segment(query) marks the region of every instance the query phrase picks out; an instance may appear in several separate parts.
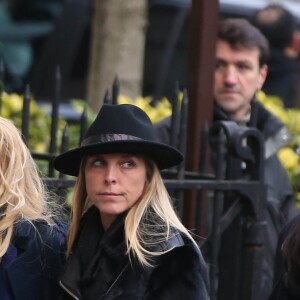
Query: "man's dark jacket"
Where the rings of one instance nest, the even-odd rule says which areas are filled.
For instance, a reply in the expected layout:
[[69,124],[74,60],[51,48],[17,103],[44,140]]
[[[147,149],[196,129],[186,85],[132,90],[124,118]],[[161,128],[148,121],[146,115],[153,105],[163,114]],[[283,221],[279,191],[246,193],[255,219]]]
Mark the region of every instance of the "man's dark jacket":
[[[274,269],[274,262],[279,234],[282,228],[286,222],[296,215],[297,211],[292,189],[287,174],[280,161],[276,152],[288,142],[288,134],[283,124],[279,119],[266,109],[258,102],[254,100],[251,106],[251,116],[247,126],[258,129],[263,135],[265,144],[265,174],[264,178],[267,189],[267,210],[265,215],[266,221],[266,229],[264,239],[265,243],[264,246],[263,269],[261,291],[261,300],[267,300],[272,290]],[[224,255],[223,266],[220,276],[222,281],[225,285],[230,275],[228,270],[230,259]],[[214,120],[228,120],[228,118],[220,108],[215,107]],[[223,240],[229,240],[227,235]]]
[[[251,114],[249,122],[245,125],[249,127],[257,128],[263,135],[265,143],[265,183],[267,187],[267,207],[266,218],[267,224],[265,238],[265,252],[263,264],[262,295],[260,300],[267,299],[272,290],[274,266],[274,261],[279,232],[286,221],[292,218],[297,212],[291,186],[286,172],[277,156],[277,151],[288,142],[288,134],[282,122],[275,116],[254,99],[251,104]],[[220,270],[220,285],[219,287],[226,290],[219,298],[226,300],[227,294],[232,292],[231,283],[234,284],[230,273],[232,269],[231,259],[227,255],[226,251],[222,251],[223,264]],[[168,118],[155,125],[157,141],[169,143],[170,139],[171,125],[171,119]],[[214,109],[213,121],[228,121],[230,120],[224,111],[215,104]]]

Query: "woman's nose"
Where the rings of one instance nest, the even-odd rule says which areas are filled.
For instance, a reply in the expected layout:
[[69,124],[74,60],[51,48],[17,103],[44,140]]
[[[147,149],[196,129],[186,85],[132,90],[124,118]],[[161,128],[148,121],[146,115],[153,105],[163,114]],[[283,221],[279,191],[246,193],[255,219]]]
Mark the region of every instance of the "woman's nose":
[[116,183],[117,179],[116,175],[116,171],[114,167],[110,166],[108,166],[105,173],[105,181],[107,184],[111,184]]

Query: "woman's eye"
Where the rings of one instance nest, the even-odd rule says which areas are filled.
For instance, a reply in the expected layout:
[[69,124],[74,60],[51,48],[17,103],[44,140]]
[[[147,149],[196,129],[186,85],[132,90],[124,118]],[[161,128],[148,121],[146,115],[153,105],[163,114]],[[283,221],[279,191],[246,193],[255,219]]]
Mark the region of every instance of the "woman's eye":
[[125,161],[124,163],[123,161],[121,165],[125,168],[130,168],[134,167],[135,163],[134,165],[134,162],[130,161]]
[[96,159],[98,160],[94,160],[93,163],[93,165],[98,166],[102,166],[106,163],[102,160]]

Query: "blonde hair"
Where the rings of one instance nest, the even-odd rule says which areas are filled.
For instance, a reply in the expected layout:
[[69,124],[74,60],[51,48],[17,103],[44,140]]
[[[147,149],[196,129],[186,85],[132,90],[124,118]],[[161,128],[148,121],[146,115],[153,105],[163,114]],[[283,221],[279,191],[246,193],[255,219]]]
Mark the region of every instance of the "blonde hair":
[[[152,266],[151,261],[154,256],[160,255],[171,250],[156,252],[150,250],[152,246],[161,242],[167,241],[178,231],[190,238],[192,242],[196,244],[188,231],[180,221],[174,209],[169,195],[164,184],[159,170],[153,160],[145,159],[147,172],[147,180],[145,184],[143,195],[129,211],[126,217],[124,226],[127,249],[127,254],[131,257],[130,253],[137,258],[141,265],[146,266]],[[70,254],[72,250],[79,225],[80,219],[86,210],[90,205],[87,195],[84,178],[84,169],[85,159],[82,159],[79,175],[75,187],[73,198],[73,203],[72,210],[73,214],[68,243],[68,253]]]
[[40,219],[45,220],[48,224],[52,224],[52,217],[48,210],[47,199],[47,192],[39,175],[37,167],[30,153],[19,132],[12,122],[4,118],[0,117],[0,261],[6,252],[10,244],[13,233],[14,225],[20,221],[24,220],[31,221]]

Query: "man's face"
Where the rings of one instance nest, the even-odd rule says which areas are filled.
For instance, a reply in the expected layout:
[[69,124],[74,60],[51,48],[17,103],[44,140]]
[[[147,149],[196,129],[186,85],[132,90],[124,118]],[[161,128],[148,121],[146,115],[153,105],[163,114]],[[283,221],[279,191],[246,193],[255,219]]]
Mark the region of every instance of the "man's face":
[[228,43],[218,39],[216,53],[216,64],[214,80],[214,98],[218,105],[227,113],[239,117],[246,115],[249,110],[249,105],[256,91],[261,88],[265,80],[267,73],[267,66],[265,65],[261,67],[259,65],[259,52],[258,48],[252,49],[248,49],[244,48],[240,49],[232,49]]

